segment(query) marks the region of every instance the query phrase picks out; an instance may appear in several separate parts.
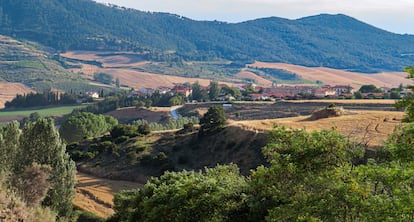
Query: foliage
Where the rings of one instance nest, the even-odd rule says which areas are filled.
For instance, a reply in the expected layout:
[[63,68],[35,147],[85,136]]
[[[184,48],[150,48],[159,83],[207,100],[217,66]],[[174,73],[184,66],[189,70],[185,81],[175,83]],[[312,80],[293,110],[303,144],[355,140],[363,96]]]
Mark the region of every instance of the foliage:
[[150,132],[150,128],[149,124],[145,123],[144,124],[138,125],[138,132],[143,135],[148,135]]
[[51,170],[52,170],[50,166],[46,165],[40,165],[34,162],[31,166],[27,166],[25,170],[21,176],[15,181],[16,185],[15,185],[21,193],[21,194],[27,205],[27,206],[32,207],[39,206],[41,202],[45,197],[50,187],[50,184],[48,180],[50,175]]
[[76,171],[75,165],[66,152],[66,148],[54,126],[54,122],[50,119],[38,119],[40,120],[25,125],[19,139],[20,143],[19,147],[20,147],[17,159],[15,163],[14,170],[15,174],[20,174],[22,170],[25,166],[29,166],[33,163],[45,164],[51,166],[50,179],[52,186],[43,202],[43,205],[48,206],[62,216],[69,216],[72,212],[72,205],[71,201],[74,196],[75,175]]
[[191,96],[192,100],[201,101],[207,101],[208,97],[207,92],[204,90],[202,90],[201,85],[200,85],[197,80],[196,82],[192,84],[192,94]]
[[412,207],[414,203],[414,168],[412,140],[414,126],[410,124],[397,129],[385,145],[383,150],[374,155],[375,159],[367,159],[363,148],[333,130],[327,130],[307,132],[303,129],[287,129],[283,127],[275,128],[269,135],[269,144],[263,148],[263,153],[268,163],[252,171],[250,176],[246,178],[237,174],[234,165],[206,169],[204,174],[192,171],[168,172],[159,178],[151,178],[142,190],[123,191],[115,196],[115,215],[108,221],[282,221],[411,221],[414,214]]
[[251,208],[251,215],[255,221],[266,219],[270,221],[287,220],[299,220],[303,217],[311,217],[318,218],[323,221],[337,221],[339,218],[334,217],[344,214],[338,214],[337,208],[341,209],[336,202],[333,202],[337,197],[340,202],[339,196],[336,196],[337,189],[343,189],[337,185],[344,184],[341,178],[346,179],[346,175],[342,175],[342,170],[346,171],[352,164],[352,160],[362,154],[362,150],[342,137],[338,132],[332,131],[325,131],[307,133],[305,130],[286,130],[283,126],[273,130],[269,136],[269,144],[262,150],[270,165],[269,167],[259,167],[256,171],[252,172],[252,179],[250,185],[252,194],[249,204]]
[[[8,221],[22,221],[45,222],[52,222],[56,221],[56,213],[52,211],[46,207],[42,207],[38,205],[32,206],[28,206],[25,202],[24,198],[21,197],[18,192],[14,191],[14,187],[9,187],[10,182],[10,178],[5,171],[0,173],[0,216],[1,220]],[[32,189],[35,190],[36,186]]]
[[67,118],[67,119],[62,125],[59,130],[63,139],[64,139],[68,142],[78,141],[84,138],[100,136],[108,132],[115,126],[119,123],[115,118],[109,116],[105,116],[100,114],[94,114],[86,112],[79,112],[74,114]]
[[371,84],[369,85],[362,85],[359,90],[359,92],[364,93],[377,93],[382,92],[381,89],[377,88],[375,85]]
[[209,91],[209,97],[211,101],[212,99],[212,101],[217,99],[220,93],[221,89],[218,83],[219,82],[213,81],[210,82]]
[[77,100],[76,102],[77,97],[76,95],[64,93],[60,95],[56,93],[52,92],[47,92],[43,93],[30,93],[26,95],[22,95],[18,94],[14,99],[5,103],[5,107],[8,108],[20,108],[35,107],[53,105],[67,105],[76,104]]
[[[395,107],[400,109],[403,108],[405,109],[406,113],[406,115],[403,121],[408,122],[414,122],[414,94],[410,94],[406,96],[401,100],[395,103]],[[405,68],[404,71],[408,73],[408,78],[413,79],[414,77],[414,66],[409,66]],[[406,88],[411,90],[414,91],[414,85],[409,85],[411,86],[407,86]]]
[[161,124],[153,122],[149,123],[148,121],[144,120],[137,120],[132,123],[137,126],[145,124],[149,124],[150,131],[156,131],[169,130],[185,128],[184,127],[187,123],[197,124],[199,123],[199,119],[196,117],[185,117],[179,116],[179,118],[177,119],[169,119],[169,122],[163,125],[164,124]]
[[94,79],[95,81],[110,85],[111,83],[112,85],[113,76],[111,74],[105,73],[94,73]]
[[206,168],[205,173],[190,171],[185,171],[177,173],[173,172],[167,172],[159,178],[151,178],[142,190],[124,191],[114,197],[116,214],[108,221],[239,221],[243,219],[243,215],[239,213],[243,207],[242,194],[246,186],[245,178],[239,175],[239,169],[234,165],[227,166],[219,166],[210,169]]
[[129,125],[123,124],[119,124],[115,126],[114,126],[110,132],[111,137],[114,139],[118,138],[122,136],[126,136],[131,137],[138,136],[138,129],[136,125]]
[[226,116],[223,107],[219,106],[213,106],[208,109],[208,110],[200,120],[200,135],[209,134],[209,133],[213,133],[223,128],[226,122]]
[[180,95],[176,95],[172,96],[169,100],[169,105],[172,106],[182,105],[184,102],[184,96]]

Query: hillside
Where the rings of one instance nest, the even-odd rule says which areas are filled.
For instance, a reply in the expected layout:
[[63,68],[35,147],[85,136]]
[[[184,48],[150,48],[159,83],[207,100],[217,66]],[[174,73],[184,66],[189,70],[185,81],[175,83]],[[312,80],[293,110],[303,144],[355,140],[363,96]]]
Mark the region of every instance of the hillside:
[[0,7],[0,34],[15,36],[20,39],[28,39],[62,51],[79,49],[86,50],[132,51],[145,52],[148,60],[179,62],[183,60],[204,60],[224,59],[237,62],[235,64],[257,61],[280,62],[309,66],[326,67],[364,72],[399,71],[404,67],[414,63],[414,56],[409,56],[414,50],[414,36],[394,34],[374,27],[344,15],[318,15],[295,20],[291,20],[274,17],[254,20],[234,24],[214,21],[196,21],[176,15],[165,13],[150,13],[114,6],[107,6],[88,0],[3,0]]
[[372,74],[359,73],[321,67],[307,67],[301,66],[282,63],[273,63],[258,62],[248,65],[254,67],[276,69],[285,70],[296,74],[300,76],[305,80],[309,80],[313,82],[320,81],[324,84],[333,85],[349,85],[357,89],[358,89],[363,85],[375,84],[378,87],[396,87],[400,84],[407,85],[412,84],[412,80],[407,78],[407,73],[399,72],[387,72]]
[[75,74],[65,69],[66,63],[61,62],[54,58],[53,54],[48,53],[43,47],[35,43],[25,41],[21,41],[8,37],[0,35],[0,81],[7,83],[18,83],[23,84],[15,90],[17,85],[12,84],[8,87],[3,88],[2,94],[6,95],[3,100],[8,100],[12,99],[11,95],[15,96],[18,93],[23,94],[33,90],[41,92],[51,88],[55,88],[65,90],[81,91],[90,90],[97,87],[92,86],[87,82],[81,79],[78,74]]

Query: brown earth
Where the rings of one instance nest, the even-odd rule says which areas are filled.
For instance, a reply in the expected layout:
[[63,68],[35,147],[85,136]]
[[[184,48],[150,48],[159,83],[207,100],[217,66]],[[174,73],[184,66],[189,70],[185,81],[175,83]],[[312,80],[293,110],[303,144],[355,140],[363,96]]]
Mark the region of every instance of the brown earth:
[[277,63],[255,62],[254,64],[248,65],[263,68],[272,68],[286,70],[290,72],[295,73],[299,75],[304,79],[314,81],[321,80],[324,84],[335,85],[350,85],[356,89],[359,89],[361,85],[372,84],[376,85],[378,87],[398,87],[402,83],[403,85],[412,84],[412,80],[406,78],[408,74],[401,72],[390,72],[374,74],[368,74],[351,72],[321,67],[307,67],[301,66],[282,63]]
[[77,184],[75,189],[76,195],[72,203],[77,207],[81,209],[92,213],[100,217],[106,218],[114,214],[113,205],[113,198],[114,194],[122,190],[125,190],[138,188],[142,188],[144,184],[133,182],[117,180],[112,180],[100,178],[83,173],[77,172]]
[[11,100],[16,97],[16,94],[26,94],[31,92],[35,92],[33,90],[23,84],[19,83],[0,82],[0,108],[4,108],[4,104],[8,101],[12,101]]

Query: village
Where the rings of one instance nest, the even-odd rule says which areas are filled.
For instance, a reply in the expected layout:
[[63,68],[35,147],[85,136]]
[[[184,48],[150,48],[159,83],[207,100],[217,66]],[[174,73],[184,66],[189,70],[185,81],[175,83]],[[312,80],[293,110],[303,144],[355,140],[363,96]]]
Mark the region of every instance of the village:
[[[260,101],[292,100],[305,99],[399,99],[411,93],[410,89],[406,89],[401,85],[397,88],[380,87],[378,88],[373,85],[364,85],[359,88],[361,89],[356,89],[349,85],[334,85],[336,86],[324,85],[319,86],[311,85],[278,85],[274,84],[270,87],[265,87],[250,83],[250,84],[231,86],[226,85],[228,84],[218,84],[219,90],[219,95],[212,100],[221,101],[233,101],[237,100]],[[158,93],[162,95],[167,94],[172,95],[181,95],[187,98],[191,98],[193,91],[192,84],[186,83],[188,84],[176,84],[171,88],[167,87],[149,88],[143,88],[131,91],[129,96],[140,97],[146,97]],[[200,90],[210,93],[211,84],[209,86],[200,86]],[[229,90],[222,90],[232,88],[234,93],[229,93]]]

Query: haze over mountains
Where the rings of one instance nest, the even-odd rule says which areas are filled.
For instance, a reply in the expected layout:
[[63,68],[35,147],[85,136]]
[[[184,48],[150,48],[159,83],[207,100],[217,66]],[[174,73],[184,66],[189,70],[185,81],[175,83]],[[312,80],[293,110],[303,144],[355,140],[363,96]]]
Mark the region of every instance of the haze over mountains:
[[403,67],[414,64],[414,35],[399,35],[382,30],[345,15],[318,15],[295,20],[291,20],[274,17],[260,19],[233,24],[213,21],[196,21],[176,15],[164,13],[150,13],[113,6],[107,6],[87,0],[2,0],[0,7],[0,34],[11,36],[15,38],[31,40],[60,51],[73,50],[80,50],[148,51],[150,59],[157,60],[173,59],[196,60],[209,60],[226,59],[238,64],[244,64],[256,61],[279,62],[310,66],[320,66],[362,72],[401,71]]

